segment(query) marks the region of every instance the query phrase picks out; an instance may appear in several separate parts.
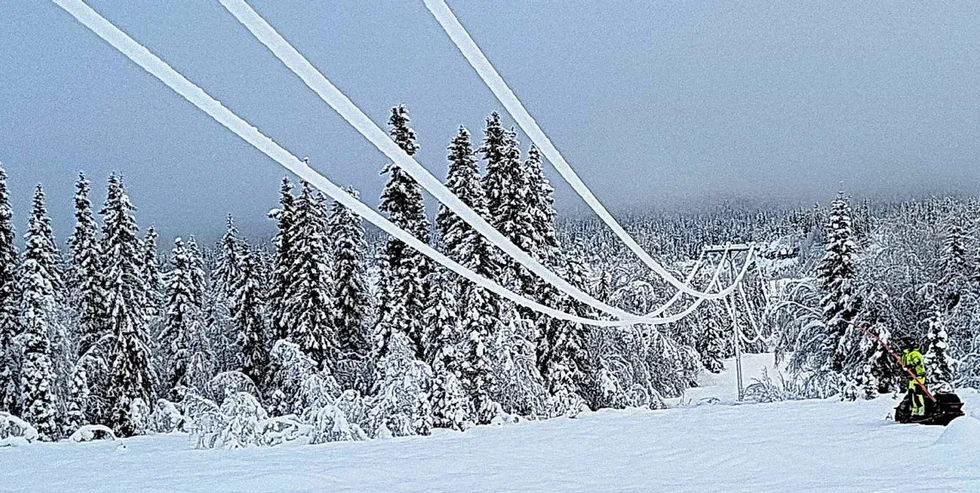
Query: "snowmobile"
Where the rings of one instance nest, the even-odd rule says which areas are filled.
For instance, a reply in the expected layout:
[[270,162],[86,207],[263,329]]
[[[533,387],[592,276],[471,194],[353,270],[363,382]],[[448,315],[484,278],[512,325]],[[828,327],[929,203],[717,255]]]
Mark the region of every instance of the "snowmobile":
[[894,416],[897,423],[911,423],[946,426],[955,418],[965,416],[962,409],[963,403],[955,393],[938,392],[932,395],[933,399],[925,398],[925,413],[921,416],[912,416],[911,394],[907,393],[902,401],[895,409]]
[[[932,394],[923,382],[920,386],[926,397],[924,414],[920,416],[912,416],[912,393],[906,393],[905,397],[895,409],[894,414],[895,421],[899,423],[910,423],[946,426],[954,419],[965,415],[962,409],[963,404],[959,397],[953,392],[937,392]],[[867,323],[863,323],[856,326],[885,348],[894,358],[903,371],[913,379],[917,379],[915,373],[905,366],[900,356],[883,340],[870,330]]]

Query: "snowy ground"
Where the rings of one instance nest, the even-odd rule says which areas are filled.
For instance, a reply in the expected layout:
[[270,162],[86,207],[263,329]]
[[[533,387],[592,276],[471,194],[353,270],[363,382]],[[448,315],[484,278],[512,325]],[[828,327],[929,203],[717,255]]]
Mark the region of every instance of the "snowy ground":
[[[483,427],[463,433],[437,432],[432,437],[237,451],[193,450],[185,436],[140,437],[116,443],[44,444],[0,449],[0,492],[173,492],[470,491],[503,491],[838,492],[907,491],[980,492],[980,421],[973,417],[960,418],[947,428],[896,424],[885,419],[894,402],[887,398],[868,402],[817,401],[734,405],[693,405],[661,411],[607,411],[579,417],[501,427]],[[713,392],[724,402],[734,392],[729,375],[706,377],[703,386],[684,398],[695,403]],[[968,411],[980,416],[980,396],[974,391],[962,391]],[[749,358],[747,377],[767,363],[765,358]]]

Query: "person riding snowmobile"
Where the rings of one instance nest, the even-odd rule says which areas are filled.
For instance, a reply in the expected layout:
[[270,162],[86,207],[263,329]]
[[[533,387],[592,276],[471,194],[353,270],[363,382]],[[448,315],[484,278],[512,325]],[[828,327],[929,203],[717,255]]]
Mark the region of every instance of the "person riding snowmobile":
[[912,406],[912,417],[921,417],[925,415],[925,394],[923,390],[926,379],[926,373],[924,359],[922,353],[919,351],[918,346],[912,339],[906,339],[903,344],[902,364],[917,376],[909,381],[909,390]]

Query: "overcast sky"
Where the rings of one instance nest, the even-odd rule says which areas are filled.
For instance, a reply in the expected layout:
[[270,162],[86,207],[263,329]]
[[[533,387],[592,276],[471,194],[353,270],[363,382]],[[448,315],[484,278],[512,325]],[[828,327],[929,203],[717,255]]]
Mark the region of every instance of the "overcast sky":
[[[980,2],[857,2],[849,1],[767,2],[449,1],[451,7],[580,175],[610,208],[691,206],[726,197],[813,201],[829,197],[842,185],[853,194],[977,193],[980,179]],[[262,235],[272,227],[264,215],[275,203],[283,170],[130,62],[49,1],[0,1],[0,158],[9,173],[19,230],[23,231],[32,186],[44,183],[60,240],[70,232],[72,185],[77,171],[85,170],[101,189],[111,170],[124,175],[143,227],[154,223],[166,238],[180,233],[211,237],[223,227],[223,215],[232,211],[247,232]],[[444,177],[446,146],[460,124],[479,135],[486,114],[502,109],[419,1],[253,0],[251,4],[373,119],[384,124],[392,104],[407,104],[422,148],[417,157],[435,176]],[[222,102],[339,184],[356,186],[373,206],[385,180],[378,174],[386,160],[269,53],[214,0],[90,0],[93,7]],[[558,185],[560,205],[568,211],[582,207],[567,188]]]

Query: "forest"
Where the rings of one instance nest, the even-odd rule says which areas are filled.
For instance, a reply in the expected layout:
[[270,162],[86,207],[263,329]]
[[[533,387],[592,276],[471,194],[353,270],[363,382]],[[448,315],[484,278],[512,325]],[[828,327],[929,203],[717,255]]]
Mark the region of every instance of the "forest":
[[[559,320],[519,307],[448,271],[398,240],[365,228],[356,214],[303,182],[281,181],[279,205],[268,216],[277,229],[274,238],[245,238],[228,216],[226,233],[216,245],[200,245],[191,235],[160,246],[154,229],[141,230],[121,176],[109,176],[103,206],[93,207],[92,184],[80,173],[74,198],[76,227],[66,242],[55,239],[42,186],[36,187],[23,236],[17,237],[5,173],[0,167],[0,439],[20,435],[50,442],[100,431],[122,437],[157,433],[188,432],[200,448],[315,443],[429,434],[434,427],[465,431],[473,426],[555,418],[603,408],[661,408],[695,384],[700,371],[717,372],[734,352],[775,353],[788,371],[751,382],[745,398],[762,401],[836,397],[853,400],[904,391],[907,384],[885,350],[865,334],[869,330],[897,347],[916,345],[925,353],[930,385],[980,388],[980,242],[977,238],[980,200],[961,197],[853,200],[842,192],[825,204],[805,208],[736,202],[678,212],[635,211],[620,218],[631,235],[684,279],[706,245],[749,242],[759,247],[739,297],[701,304],[691,315],[671,325],[598,328]],[[446,187],[523,250],[591,296],[633,313],[651,312],[676,294],[594,218],[557,217],[553,190],[536,147],[522,148],[517,133],[494,112],[476,139],[462,126],[447,147]],[[556,290],[497,249],[445,206],[427,213],[421,187],[393,163],[381,171],[388,179],[378,207],[393,223],[473,271],[548,306],[585,317],[606,316]],[[393,140],[411,156],[419,146],[406,109],[392,108],[388,127]],[[692,281],[701,287],[709,284],[710,268]],[[683,294],[677,306],[688,306],[696,300]]]

